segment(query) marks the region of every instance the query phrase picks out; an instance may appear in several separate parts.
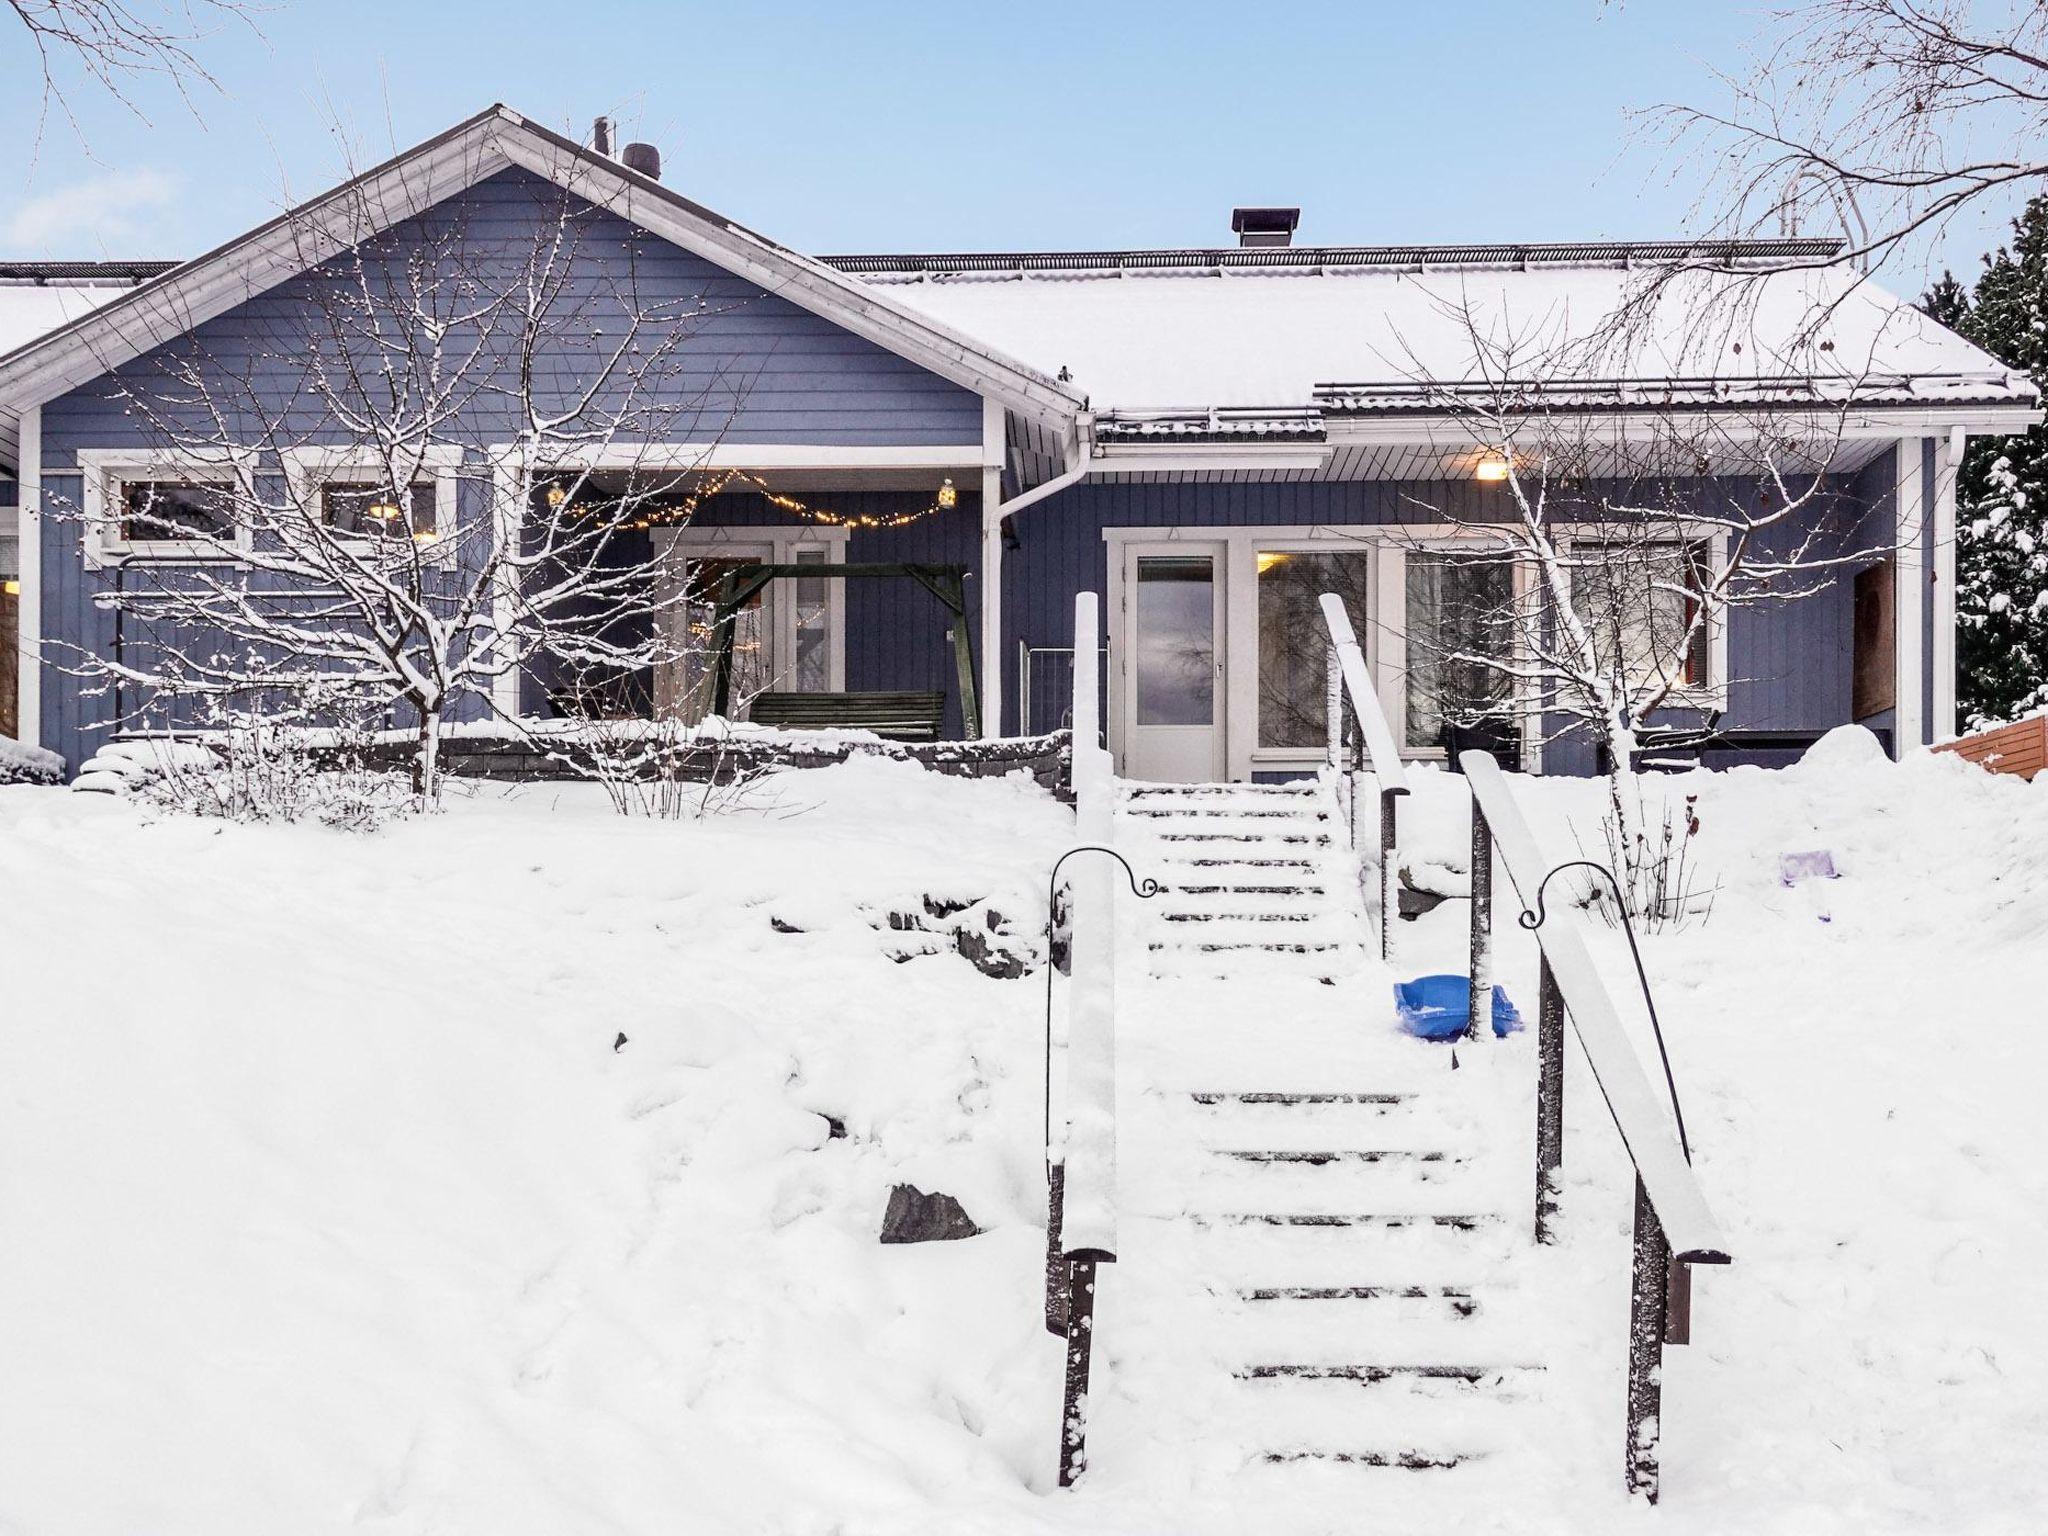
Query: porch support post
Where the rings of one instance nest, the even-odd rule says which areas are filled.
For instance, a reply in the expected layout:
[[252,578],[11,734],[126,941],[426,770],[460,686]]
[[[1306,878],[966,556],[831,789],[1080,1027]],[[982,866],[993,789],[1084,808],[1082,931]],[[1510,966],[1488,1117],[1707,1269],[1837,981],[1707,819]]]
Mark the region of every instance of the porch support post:
[[18,428],[17,529],[20,560],[17,657],[0,659],[0,664],[17,665],[17,728],[21,742],[34,746],[50,746],[43,729],[40,646],[43,632],[42,575],[42,519],[40,502],[43,470],[40,405],[22,411]]
[[1928,724],[1932,740],[1952,738],[1957,730],[1956,620],[1957,486],[1966,444],[1964,430],[1958,426],[1937,442],[1937,456],[1931,517],[1933,533],[1929,592],[1932,605],[1931,664],[1932,672],[1932,711]]
[[1894,502],[1894,648],[1895,670],[1894,756],[1901,759],[1926,742],[1924,709],[1927,576],[1925,552],[1929,521],[1924,486],[1926,440],[1917,437],[1901,438],[1896,451]]
[[983,453],[980,507],[982,526],[980,573],[981,687],[980,694],[983,717],[979,734],[992,740],[1003,735],[1002,608],[1003,604],[1002,473],[1007,433],[1006,412],[998,401],[983,399]]

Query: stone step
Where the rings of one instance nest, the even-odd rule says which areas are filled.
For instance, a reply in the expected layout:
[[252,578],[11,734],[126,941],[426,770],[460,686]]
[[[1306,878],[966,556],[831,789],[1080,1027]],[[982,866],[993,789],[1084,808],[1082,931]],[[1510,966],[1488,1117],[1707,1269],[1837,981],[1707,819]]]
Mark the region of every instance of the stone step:
[[1459,1384],[1469,1387],[1506,1387],[1519,1378],[1544,1372],[1541,1364],[1355,1363],[1287,1362],[1253,1362],[1240,1368],[1238,1376],[1249,1381],[1277,1379],[1354,1382],[1369,1386],[1396,1380],[1417,1380]]
[[1254,1227],[1372,1229],[1391,1231],[1429,1229],[1457,1232],[1475,1232],[1501,1223],[1502,1219],[1497,1213],[1479,1211],[1461,1212],[1414,1211],[1400,1212],[1291,1211],[1287,1212],[1224,1212],[1192,1215],[1196,1223]]
[[1182,784],[1125,783],[1118,786],[1120,793],[1127,799],[1208,799],[1234,797],[1253,799],[1282,798],[1314,798],[1323,795],[1322,786],[1310,780],[1284,784],[1225,783]]

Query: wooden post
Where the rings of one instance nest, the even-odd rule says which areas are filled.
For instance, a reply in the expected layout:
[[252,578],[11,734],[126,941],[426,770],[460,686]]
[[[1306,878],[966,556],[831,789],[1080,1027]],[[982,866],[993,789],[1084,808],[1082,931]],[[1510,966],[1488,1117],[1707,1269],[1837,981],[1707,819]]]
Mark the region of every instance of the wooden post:
[[1536,1108],[1536,1167],[1535,1240],[1540,1243],[1554,1242],[1554,1224],[1558,1203],[1557,1171],[1563,1162],[1563,1113],[1565,1004],[1546,956],[1540,959],[1538,1056],[1539,1074]]
[[1658,1500],[1662,1346],[1667,1329],[1671,1251],[1640,1176],[1636,1177],[1633,1246],[1633,1276],[1630,1317],[1625,1480],[1628,1491],[1653,1504]]
[[1097,1266],[1093,1257],[1072,1258],[1069,1266],[1064,1400],[1061,1424],[1058,1481],[1060,1488],[1071,1487],[1086,1465],[1086,1427],[1091,1366],[1093,1319]]
[[715,608],[712,640],[715,648],[713,693],[711,713],[724,718],[729,707],[733,670],[733,654],[737,613],[735,607],[735,571],[728,570],[721,579]]
[[964,738],[971,740],[980,738],[981,729],[971,635],[967,623],[963,582],[957,576],[948,578],[947,584],[955,617],[953,627],[955,660]]
[[1484,812],[1475,795],[1471,808],[1471,899],[1469,953],[1469,1014],[1466,1038],[1479,1039],[1491,1024],[1493,991],[1492,916],[1492,837]]
[[1396,869],[1397,819],[1401,790],[1382,788],[1380,796],[1380,932],[1382,960],[1391,958],[1391,936],[1398,917],[1398,873]]
[[1069,1275],[1062,1244],[1065,1167],[1062,1161],[1048,1164],[1049,1201],[1046,1264],[1046,1288],[1044,1314],[1046,1329],[1057,1337],[1067,1333],[1069,1306]]

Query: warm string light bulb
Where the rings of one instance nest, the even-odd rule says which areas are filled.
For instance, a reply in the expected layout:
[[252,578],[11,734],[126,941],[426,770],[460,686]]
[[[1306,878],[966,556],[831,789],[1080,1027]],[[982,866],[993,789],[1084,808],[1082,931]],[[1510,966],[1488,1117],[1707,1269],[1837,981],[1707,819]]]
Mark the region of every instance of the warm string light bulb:
[[[949,477],[942,482],[930,504],[917,511],[882,514],[845,514],[812,506],[793,496],[773,490],[761,476],[739,469],[719,471],[713,483],[689,496],[680,506],[648,512],[619,526],[635,530],[689,522],[705,498],[718,495],[737,480],[746,483],[770,505],[817,525],[870,531],[900,528],[958,506],[959,492]],[[567,495],[557,482],[549,485],[546,495],[551,508],[560,508]],[[579,506],[578,515],[589,515]]]

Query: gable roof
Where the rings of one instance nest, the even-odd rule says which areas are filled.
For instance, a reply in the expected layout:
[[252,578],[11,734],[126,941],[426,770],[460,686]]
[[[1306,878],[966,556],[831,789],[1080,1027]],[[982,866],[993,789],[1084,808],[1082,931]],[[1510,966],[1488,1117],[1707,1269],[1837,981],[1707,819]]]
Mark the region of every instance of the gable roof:
[[0,460],[12,461],[20,412],[97,377],[337,254],[369,233],[403,221],[509,166],[522,167],[936,374],[1035,420],[1062,427],[1072,423],[1087,406],[1082,393],[953,329],[949,324],[736,223],[603,155],[530,121],[498,104],[199,257],[170,268],[0,355]]

